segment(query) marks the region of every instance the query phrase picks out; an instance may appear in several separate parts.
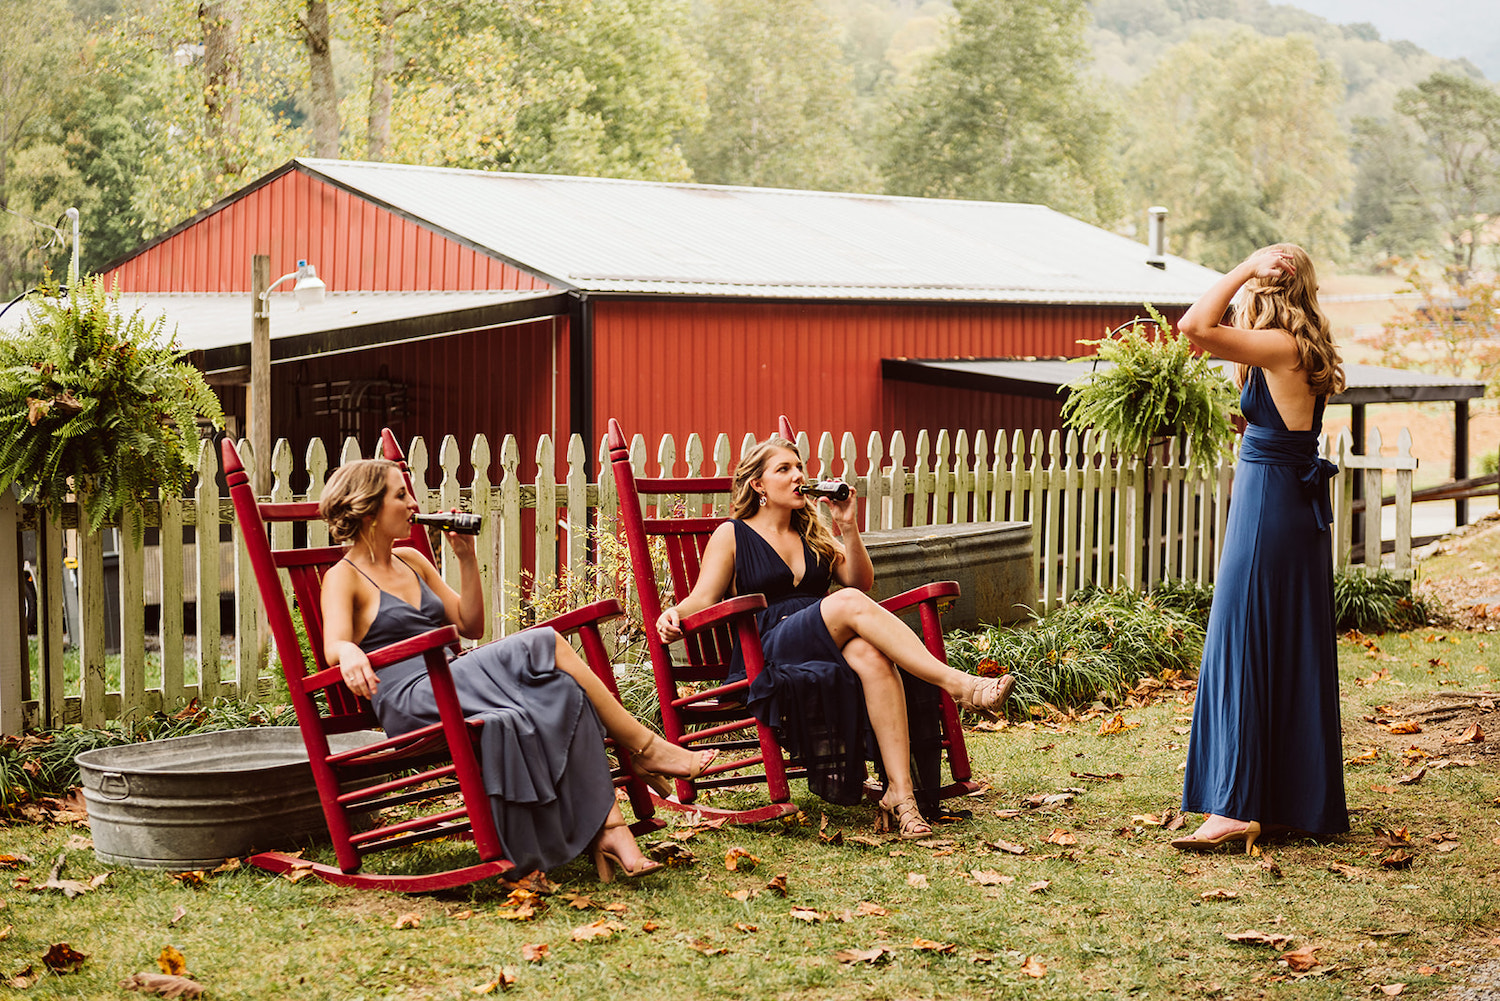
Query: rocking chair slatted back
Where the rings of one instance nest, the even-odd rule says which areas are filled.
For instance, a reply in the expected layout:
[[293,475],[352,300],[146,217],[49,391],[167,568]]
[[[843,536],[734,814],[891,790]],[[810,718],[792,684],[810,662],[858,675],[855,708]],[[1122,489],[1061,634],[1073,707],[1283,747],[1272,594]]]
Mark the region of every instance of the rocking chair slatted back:
[[[226,439],[220,448],[236,517],[287,682],[338,864],[312,863],[284,852],[263,852],[249,858],[251,863],[278,873],[307,868],[330,883],[415,893],[442,889],[505,873],[513,865],[505,859],[474,750],[480,723],[468,724],[459,707],[444,649],[459,639],[453,626],[434,629],[369,654],[375,668],[422,656],[430,675],[441,722],[391,738],[371,731],[378,724],[367,701],[354,695],[343,683],[340,672],[324,662],[320,600],[323,575],[345,555],[341,546],[272,551],[265,524],[318,519],[316,503],[258,504],[234,444]],[[412,875],[383,875],[360,872],[365,856],[423,841],[457,837],[472,841],[480,862],[436,873]],[[286,571],[309,644],[304,648],[296,630],[279,571]],[[404,818],[390,823],[381,811],[401,806]],[[348,738],[331,743],[330,736],[357,733],[365,738],[351,746]],[[415,813],[413,807],[425,804],[427,812]]]

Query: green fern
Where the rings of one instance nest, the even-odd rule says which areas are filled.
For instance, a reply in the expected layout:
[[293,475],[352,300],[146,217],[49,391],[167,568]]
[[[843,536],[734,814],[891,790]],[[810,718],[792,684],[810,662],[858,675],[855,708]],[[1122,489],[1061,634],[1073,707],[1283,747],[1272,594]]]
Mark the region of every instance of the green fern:
[[[1210,470],[1232,449],[1235,433],[1230,418],[1240,411],[1232,385],[1205,356],[1195,353],[1189,340],[1175,331],[1169,322],[1150,304],[1145,305],[1150,320],[1143,318],[1100,339],[1079,342],[1096,346],[1098,358],[1113,363],[1112,367],[1094,373],[1087,381],[1072,387],[1060,414],[1067,425],[1080,431],[1091,428],[1103,431],[1122,454],[1142,456],[1153,440],[1168,434],[1189,441],[1188,463],[1197,469]],[[1148,327],[1154,323],[1161,335],[1155,339],[1148,335]]]
[[[160,490],[178,492],[191,480],[198,455],[200,421],[223,426],[222,407],[198,370],[185,362],[173,343],[163,336],[164,318],[148,323],[138,312],[125,315],[98,275],[76,282],[64,297],[49,289],[32,300],[33,316],[18,333],[0,341],[0,490],[16,484],[28,499],[55,511],[74,493],[82,506],[81,516],[95,532],[129,508],[136,512]],[[144,519],[135,519],[138,533]]]

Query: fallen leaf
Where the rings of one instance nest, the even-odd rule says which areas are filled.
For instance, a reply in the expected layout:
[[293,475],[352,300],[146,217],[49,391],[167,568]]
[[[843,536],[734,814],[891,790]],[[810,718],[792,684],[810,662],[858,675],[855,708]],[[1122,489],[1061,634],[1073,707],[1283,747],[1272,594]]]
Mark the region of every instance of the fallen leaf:
[[1380,866],[1391,869],[1404,869],[1410,867],[1414,857],[1410,852],[1398,849],[1388,856],[1380,860]]
[[533,920],[538,915],[538,908],[535,903],[528,902],[517,904],[503,904],[496,910],[496,915],[504,920],[523,921]]
[[549,951],[549,943],[528,943],[522,945],[520,952],[523,960],[532,963],[539,963],[545,960]]
[[982,842],[988,847],[996,851],[1019,855],[1026,854],[1029,850],[1026,846],[1002,840]]
[[886,961],[892,950],[884,946],[877,946],[870,949],[847,949],[836,952],[834,957],[841,963],[849,964],[856,963],[867,963],[873,965]]
[[1022,974],[1036,978],[1040,978],[1046,975],[1047,971],[1046,965],[1042,963],[1039,957],[1033,956],[1028,956],[1025,960],[1020,969]]
[[909,872],[906,881],[909,886],[919,889],[929,889],[929,884],[928,879],[924,874]]
[[882,847],[887,843],[867,835],[853,835],[847,841],[869,847]]
[[977,884],[982,886],[999,885],[1013,881],[1013,877],[1009,877],[993,871],[975,869],[969,872]]
[[1440,972],[1439,968],[1428,965],[1424,965],[1417,968],[1417,974],[1425,976],[1435,976]]
[[49,948],[47,952],[42,958],[44,965],[55,973],[63,974],[77,971],[87,958],[87,954],[80,953],[75,950],[67,943],[54,943]]
[[570,940],[577,942],[582,942],[610,938],[616,931],[625,931],[625,926],[608,919],[602,918],[587,925],[574,928],[570,934]]
[[1403,992],[1405,983],[1393,983],[1384,985],[1377,985],[1378,990],[1386,996],[1395,996],[1399,995]]
[[1284,874],[1276,862],[1271,856],[1267,855],[1262,858],[1260,865],[1260,869],[1268,875],[1274,878],[1281,878]]
[[750,934],[757,933],[759,929],[757,925],[743,922],[736,922],[734,927],[743,933]]
[[1077,839],[1069,832],[1061,828],[1054,828],[1043,843],[1055,844],[1064,846],[1077,845]]
[[168,878],[178,882],[182,886],[195,889],[206,885],[207,872],[202,869],[182,872],[168,873]]
[[1301,948],[1283,953],[1281,957],[1294,972],[1305,972],[1311,970],[1316,964],[1314,953],[1321,947],[1314,945],[1309,945]]
[[186,973],[186,961],[184,955],[177,949],[170,945],[163,947],[157,959],[158,966],[164,974],[171,976],[180,976]]
[[507,990],[517,982],[518,973],[514,967],[503,967],[496,971],[495,979],[476,987],[470,988],[471,992],[477,995],[492,994],[496,989]]
[[534,870],[516,879],[506,879],[502,877],[501,882],[511,886],[515,889],[524,890],[539,896],[546,896],[556,894],[560,889],[559,885],[549,880],[544,871]]
[[781,897],[786,897],[788,892],[788,875],[784,873],[776,875],[766,886],[765,889],[772,892]]
[[1460,847],[1459,841],[1443,841],[1436,844],[1434,850],[1441,853],[1448,853],[1453,851]]
[[888,916],[888,910],[876,904],[869,902],[861,902],[856,909],[856,913],[861,916]]
[[175,905],[173,911],[173,916],[169,922],[169,926],[175,926],[187,913],[186,909],[180,905]]
[[1212,890],[1202,892],[1199,897],[1205,901],[1222,900],[1228,900],[1237,899],[1239,893],[1221,888],[1217,888]]
[[916,846],[932,849],[939,849],[950,848],[956,846],[957,842],[951,839],[942,839],[930,838],[913,842]]
[[1043,879],[1034,882],[1028,885],[1026,892],[1036,894],[1046,892],[1050,886],[1050,880]]
[[1085,772],[1069,772],[1072,777],[1097,781],[1102,781],[1123,780],[1123,774],[1118,772],[1105,774]]
[[401,930],[409,928],[419,928],[421,924],[421,916],[416,913],[409,912],[400,914],[397,918],[393,926],[394,930]]
[[1392,829],[1377,829],[1377,837],[1376,842],[1383,847],[1398,847],[1408,845],[1410,841],[1410,832],[1406,827]]
[[1456,738],[1444,738],[1444,744],[1457,744],[1480,743],[1484,742],[1485,737],[1480,725],[1476,722]]
[[944,943],[917,937],[913,942],[913,949],[920,951],[930,951],[942,954],[953,954],[956,950],[956,943]]
[[6,980],[8,986],[19,989],[26,989],[33,985],[40,978],[35,974],[33,965],[28,965],[21,971]]
[[1353,879],[1363,874],[1361,869],[1353,866],[1341,863],[1333,863],[1328,866],[1329,871],[1342,875],[1349,879]]
[[1379,757],[1380,752],[1378,747],[1371,747],[1367,751],[1346,760],[1346,764],[1351,765],[1365,764],[1376,761]]
[[22,864],[31,864],[33,860],[27,855],[0,854],[0,869],[17,869]]
[[1420,782],[1427,772],[1427,768],[1424,766],[1411,773],[1401,777],[1395,780],[1398,785],[1411,785]]
[[743,847],[732,847],[725,853],[725,868],[729,871],[738,871],[742,868],[747,871],[753,869],[758,865],[760,860]]
[[1278,950],[1285,948],[1291,942],[1291,936],[1274,933],[1266,933],[1256,930],[1248,930],[1240,933],[1224,933],[1226,938],[1234,942],[1245,944],[1266,945]]
[[727,948],[713,945],[704,940],[695,940],[688,943],[689,947],[707,956],[712,956],[724,954],[729,951]]
[[697,858],[690,850],[683,846],[674,842],[659,842],[651,847],[647,853],[653,860],[661,862],[671,867],[687,866],[696,863]]
[[1024,811],[1019,809],[1008,808],[1004,809],[997,809],[993,811],[994,815],[998,818],[1003,819],[1012,819],[1021,815]]
[[1401,720],[1384,727],[1390,732],[1394,734],[1414,734],[1423,732],[1420,724],[1413,720]]
[[1161,826],[1163,822],[1161,818],[1154,814],[1147,814],[1131,815],[1131,821],[1136,825],[1146,827],[1152,827]]
[[199,998],[205,990],[204,986],[188,978],[176,975],[140,972],[120,981],[119,986],[124,989],[167,998]]

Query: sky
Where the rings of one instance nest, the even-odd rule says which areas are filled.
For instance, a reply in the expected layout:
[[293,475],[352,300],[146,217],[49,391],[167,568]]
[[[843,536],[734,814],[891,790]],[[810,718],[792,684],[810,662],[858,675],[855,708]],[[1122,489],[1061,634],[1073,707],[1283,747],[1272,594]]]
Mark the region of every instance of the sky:
[[1452,58],[1467,58],[1482,69],[1490,81],[1500,81],[1500,3],[1492,0],[1316,0],[1280,0],[1340,24],[1363,22],[1374,24],[1386,41],[1408,40],[1437,55]]

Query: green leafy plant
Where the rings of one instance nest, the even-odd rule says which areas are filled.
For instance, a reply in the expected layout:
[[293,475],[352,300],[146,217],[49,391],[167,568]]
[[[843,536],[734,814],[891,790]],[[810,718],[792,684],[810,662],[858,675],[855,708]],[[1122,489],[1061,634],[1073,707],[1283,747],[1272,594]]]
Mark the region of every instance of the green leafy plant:
[[138,312],[125,315],[98,275],[74,283],[60,298],[52,288],[33,298],[31,317],[17,334],[0,340],[0,490],[15,484],[33,501],[55,511],[74,493],[91,528],[96,531],[127,507],[138,511],[157,489],[180,491],[192,477],[199,447],[199,421],[223,425],[221,406],[201,375],[163,335],[164,319],[148,322]]
[[1427,624],[1435,614],[1424,599],[1413,594],[1410,581],[1384,570],[1367,571],[1361,568],[1344,568],[1334,575],[1334,606],[1336,627],[1340,632],[1352,629],[1367,633],[1383,633],[1389,631],[1403,631]]
[[[1187,460],[1195,469],[1211,469],[1232,449],[1235,433],[1230,417],[1238,413],[1237,397],[1230,382],[1208,358],[1195,352],[1187,338],[1179,334],[1155,308],[1146,303],[1148,315],[1097,339],[1080,342],[1097,347],[1097,360],[1112,363],[1095,371],[1089,379],[1070,387],[1060,414],[1067,425],[1081,431],[1090,428],[1105,432],[1122,454],[1143,457],[1154,440],[1167,436],[1178,437],[1191,444]],[[1159,336],[1150,336],[1153,325]]]

